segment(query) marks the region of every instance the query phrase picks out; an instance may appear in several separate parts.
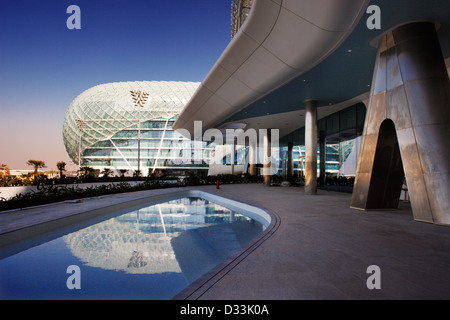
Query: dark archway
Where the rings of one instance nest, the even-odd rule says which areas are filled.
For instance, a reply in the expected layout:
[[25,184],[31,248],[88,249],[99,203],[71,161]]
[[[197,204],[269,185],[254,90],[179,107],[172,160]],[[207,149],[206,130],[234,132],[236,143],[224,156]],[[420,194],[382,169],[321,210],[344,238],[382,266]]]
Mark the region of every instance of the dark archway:
[[395,126],[392,120],[387,119],[382,122],[380,128],[373,166],[372,175],[369,188],[367,203],[367,209],[390,209],[398,207],[400,195],[404,178],[404,173],[400,151]]

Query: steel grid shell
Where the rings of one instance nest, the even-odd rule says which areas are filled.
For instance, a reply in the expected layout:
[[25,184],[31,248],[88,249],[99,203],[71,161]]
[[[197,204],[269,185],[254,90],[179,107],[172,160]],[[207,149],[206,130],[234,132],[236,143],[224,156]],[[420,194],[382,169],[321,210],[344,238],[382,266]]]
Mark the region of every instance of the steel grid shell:
[[[102,84],[88,89],[75,98],[66,112],[63,127],[63,141],[69,156],[75,163],[79,163],[79,153],[101,141],[110,139],[116,134],[125,129],[135,127],[140,123],[151,120],[164,120],[176,118],[197,89],[200,83],[192,82],[162,81],[136,81],[132,82],[122,82]],[[145,99],[138,100],[137,94],[145,93]]]

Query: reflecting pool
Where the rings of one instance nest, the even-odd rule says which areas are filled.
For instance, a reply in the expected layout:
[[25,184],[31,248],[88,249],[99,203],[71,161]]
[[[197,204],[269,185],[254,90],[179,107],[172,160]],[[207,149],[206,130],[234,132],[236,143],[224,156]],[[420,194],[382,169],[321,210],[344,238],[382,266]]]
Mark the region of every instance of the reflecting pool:
[[[0,254],[0,299],[169,299],[232,254],[236,252],[265,229],[264,225],[253,219],[199,197],[186,197],[154,205],[136,207],[70,226],[55,232],[46,233],[27,242],[24,250],[18,248],[14,254]],[[70,266],[79,266],[79,271],[71,271]],[[16,247],[25,246],[19,242]]]

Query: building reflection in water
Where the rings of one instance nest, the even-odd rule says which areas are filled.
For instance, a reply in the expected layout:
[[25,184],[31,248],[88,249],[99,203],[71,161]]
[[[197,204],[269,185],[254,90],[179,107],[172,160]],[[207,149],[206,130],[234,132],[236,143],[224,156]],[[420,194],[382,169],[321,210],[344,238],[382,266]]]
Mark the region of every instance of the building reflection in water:
[[194,197],[187,197],[138,209],[107,220],[72,233],[64,237],[64,241],[74,256],[78,257],[85,265],[106,270],[113,270],[136,274],[149,274],[173,272],[182,273],[189,282],[193,281],[202,274],[210,269],[238,250],[254,237],[263,231],[263,225],[249,218],[206,200]]

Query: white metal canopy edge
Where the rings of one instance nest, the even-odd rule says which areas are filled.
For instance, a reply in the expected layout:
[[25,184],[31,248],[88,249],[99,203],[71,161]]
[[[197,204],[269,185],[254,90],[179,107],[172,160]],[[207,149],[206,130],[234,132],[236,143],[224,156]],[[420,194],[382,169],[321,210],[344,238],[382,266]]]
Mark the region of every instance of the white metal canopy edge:
[[230,43],[183,110],[174,125],[174,129],[186,129],[193,135],[195,121],[202,121],[203,131],[211,128],[245,107],[314,67],[329,56],[351,33],[366,10],[369,0],[318,0],[314,1],[302,0],[255,0],[247,20]]

